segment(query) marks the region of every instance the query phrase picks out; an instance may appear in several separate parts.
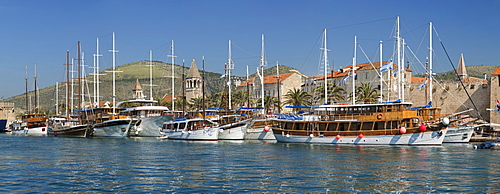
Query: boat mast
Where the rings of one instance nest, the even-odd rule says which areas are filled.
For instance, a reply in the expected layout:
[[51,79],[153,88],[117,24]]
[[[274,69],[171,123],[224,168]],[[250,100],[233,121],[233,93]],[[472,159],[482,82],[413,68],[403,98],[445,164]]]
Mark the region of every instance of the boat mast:
[[37,79],[37,75],[36,62],[34,65],[34,89],[35,99],[34,97],[35,103],[34,102],[35,107],[35,113],[39,113],[39,101],[38,94]]
[[25,65],[26,72],[25,81],[25,104],[26,110],[29,114],[30,110],[28,98],[28,86],[29,88],[28,81],[28,67],[29,66]]
[[247,107],[251,106],[250,105],[250,92],[249,83],[250,85],[249,80],[249,75],[248,64],[246,67],[246,71],[247,85],[246,84],[247,88]]
[[277,85],[277,91],[278,107],[277,105],[278,109],[277,109],[278,114],[280,114],[280,110],[281,106],[280,101],[280,86],[281,88],[280,80],[279,67],[279,63],[277,60],[276,65],[276,69],[277,75],[276,73]]
[[228,81],[227,83],[228,87],[228,98],[229,96],[228,103],[228,110],[231,110],[232,101],[231,94],[231,84],[232,86],[231,79],[231,69],[235,68],[231,57],[231,40],[229,40],[229,51],[227,71]]
[[351,75],[352,75],[352,103],[353,105],[356,104],[356,100],[355,87],[355,80],[356,74],[355,76],[356,62],[356,54],[357,38],[355,35],[354,40],[354,52],[353,63]]
[[323,52],[324,60],[324,103],[325,105],[328,104],[328,99],[327,95],[328,85],[327,81],[328,81],[327,77],[328,59],[327,54],[329,50],[327,48],[327,30],[325,27],[324,32],[324,37],[323,48],[320,49],[322,49],[324,53]]
[[71,64],[69,63],[70,57],[69,51],[66,51],[66,65],[65,63],[66,69],[66,100],[65,111],[67,119],[67,121],[70,121],[70,114],[69,105],[70,91],[69,87],[70,79],[70,72],[69,67],[70,69]]
[[262,110],[262,114],[265,114],[264,101],[264,68],[265,64],[264,47],[264,36],[262,33],[261,38],[261,50],[260,65],[262,74],[260,78],[261,84],[261,105],[263,109]]
[[152,50],[150,50],[150,66],[149,64],[150,68],[150,99],[152,102],[153,98],[153,91],[152,87],[153,89],[152,76],[152,69],[153,65],[152,60]]
[[429,94],[430,92],[429,99],[431,103],[433,100],[432,95],[432,90],[433,82],[432,77],[433,59],[433,47],[432,34],[433,26],[431,21],[429,24],[429,39],[430,37],[429,46]]
[[382,48],[382,43],[384,42],[380,41],[379,43],[380,57],[379,55],[380,59],[380,64],[379,62],[380,70],[379,68],[380,74],[380,93],[379,102],[382,102],[383,101],[382,97],[383,91],[382,93],[383,89],[383,73],[384,72],[380,71],[383,65],[382,62],[383,64]]
[[185,93],[185,62],[183,58],[182,65],[183,63],[182,74],[182,117],[184,117],[185,113],[185,100],[186,102]]
[[115,89],[116,91],[115,80],[116,72],[115,68],[116,58],[116,52],[118,52],[115,48],[115,34],[113,31],[112,36],[112,50],[109,52],[112,52],[112,82],[113,86],[112,87],[113,91],[112,91],[113,109],[113,119],[116,109],[116,105],[115,107],[116,101],[116,94]]
[[78,41],[77,56],[77,65],[78,73],[77,78],[78,82],[78,104],[77,106],[78,110],[81,110],[81,96],[82,92],[81,83],[81,52],[80,41]]
[[58,92],[59,87],[58,89],[59,85],[58,86],[59,82],[56,82],[56,99],[55,103],[56,102],[55,104],[56,108],[55,106],[56,112],[55,112],[58,116],[59,112],[58,104],[59,102],[59,90]]
[[205,59],[203,55],[202,57],[202,117],[204,121],[205,119],[205,91],[204,93],[205,89],[205,71],[204,67],[205,63]]
[[402,98],[401,93],[402,88],[401,87],[401,82],[402,78],[401,77],[402,68],[401,59],[401,45],[400,28],[399,17],[398,15],[397,20],[396,36],[397,48],[397,56],[398,70],[397,75],[398,73],[397,83],[398,95],[398,99],[400,99]]
[[174,82],[174,74],[175,76],[174,67],[174,61],[176,56],[174,54],[174,40],[172,40],[171,43],[171,55],[168,55],[168,57],[171,57],[171,68],[172,66],[171,72],[172,80],[172,84],[171,89],[172,87],[172,94],[171,92],[172,98],[172,112],[175,108],[174,97],[175,92],[174,94],[175,89]]
[[100,80],[99,69],[100,71],[99,57],[103,55],[100,55],[99,52],[99,38],[97,38],[96,43],[96,73],[97,71],[96,79],[96,107],[100,106],[99,105],[100,99]]

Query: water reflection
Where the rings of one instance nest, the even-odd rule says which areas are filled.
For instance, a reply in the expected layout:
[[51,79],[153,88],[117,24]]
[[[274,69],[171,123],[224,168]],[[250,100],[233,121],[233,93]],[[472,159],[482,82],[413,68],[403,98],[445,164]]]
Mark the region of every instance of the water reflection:
[[89,139],[81,138],[21,137],[0,135],[0,147],[4,151],[0,157],[0,179],[3,183],[0,192],[35,192],[39,191],[64,192],[179,192],[187,193],[242,192],[384,192],[498,192],[499,184],[497,159],[500,155],[499,150],[474,150],[467,144],[437,146],[431,147],[393,146],[318,145],[314,144],[285,144],[272,141],[237,141],[197,142],[162,140],[155,138],[131,138],[113,139],[97,138]]

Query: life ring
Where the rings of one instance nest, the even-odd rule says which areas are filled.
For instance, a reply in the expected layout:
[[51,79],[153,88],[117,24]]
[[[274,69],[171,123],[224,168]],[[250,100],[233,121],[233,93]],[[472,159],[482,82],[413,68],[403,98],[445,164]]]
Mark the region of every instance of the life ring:
[[380,112],[377,116],[377,120],[378,118],[379,120],[383,118],[383,114],[381,113]]

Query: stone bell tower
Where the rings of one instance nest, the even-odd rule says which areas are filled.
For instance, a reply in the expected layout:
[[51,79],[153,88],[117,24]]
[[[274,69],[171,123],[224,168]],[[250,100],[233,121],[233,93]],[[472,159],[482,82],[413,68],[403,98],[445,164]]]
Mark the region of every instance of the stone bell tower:
[[186,101],[189,102],[193,98],[197,98],[202,96],[202,78],[197,67],[195,60],[193,59],[190,67],[185,81],[186,97]]
[[141,85],[138,80],[137,78],[136,83],[133,89],[133,99],[138,100],[144,100],[145,98],[145,97],[143,93]]

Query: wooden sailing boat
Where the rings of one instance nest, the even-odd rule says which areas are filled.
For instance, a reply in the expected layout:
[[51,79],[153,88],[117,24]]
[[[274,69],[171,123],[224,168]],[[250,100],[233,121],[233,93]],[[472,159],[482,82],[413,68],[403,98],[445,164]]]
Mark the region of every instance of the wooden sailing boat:
[[[84,123],[80,114],[85,114],[85,111],[80,111],[76,114],[71,114],[69,107],[69,100],[73,94],[70,94],[69,84],[70,80],[69,72],[69,68],[71,64],[69,62],[69,50],[66,53],[66,73],[67,77],[66,84],[66,96],[67,96],[66,100],[65,115],[51,117],[48,121],[48,134],[51,135],[61,137],[86,137],[87,131],[89,127],[89,123]],[[81,69],[80,56],[81,48],[80,41],[78,41],[78,69]],[[78,94],[79,102],[81,102],[81,95]],[[78,80],[80,80],[80,73],[78,74]],[[77,83],[81,85],[80,81]]]
[[[39,113],[38,94],[36,67],[35,63],[34,84],[34,93],[35,105],[34,109],[32,113],[28,113],[21,116],[21,122],[14,123],[12,131],[12,135],[19,135],[40,136],[47,136],[47,127],[46,125],[47,117],[44,113]],[[28,94],[28,86],[27,65],[26,68],[26,107],[27,112],[30,108],[28,107],[29,103]]]
[[[447,123],[440,120],[438,108],[424,109],[412,109],[412,104],[404,101],[404,92],[399,91],[399,99],[393,102],[377,103],[357,104],[355,100],[354,86],[355,84],[353,76],[353,100],[352,104],[332,104],[322,105],[312,111],[315,114],[299,115],[281,115],[278,121],[278,125],[273,126],[273,131],[277,141],[281,142],[298,143],[354,144],[397,145],[441,145],[446,134]],[[399,74],[402,70],[401,61],[399,57],[401,40],[398,27],[397,34]],[[356,56],[355,50],[351,75],[355,74]],[[398,89],[402,91],[401,80],[398,83]],[[398,76],[399,80],[403,76]]]

